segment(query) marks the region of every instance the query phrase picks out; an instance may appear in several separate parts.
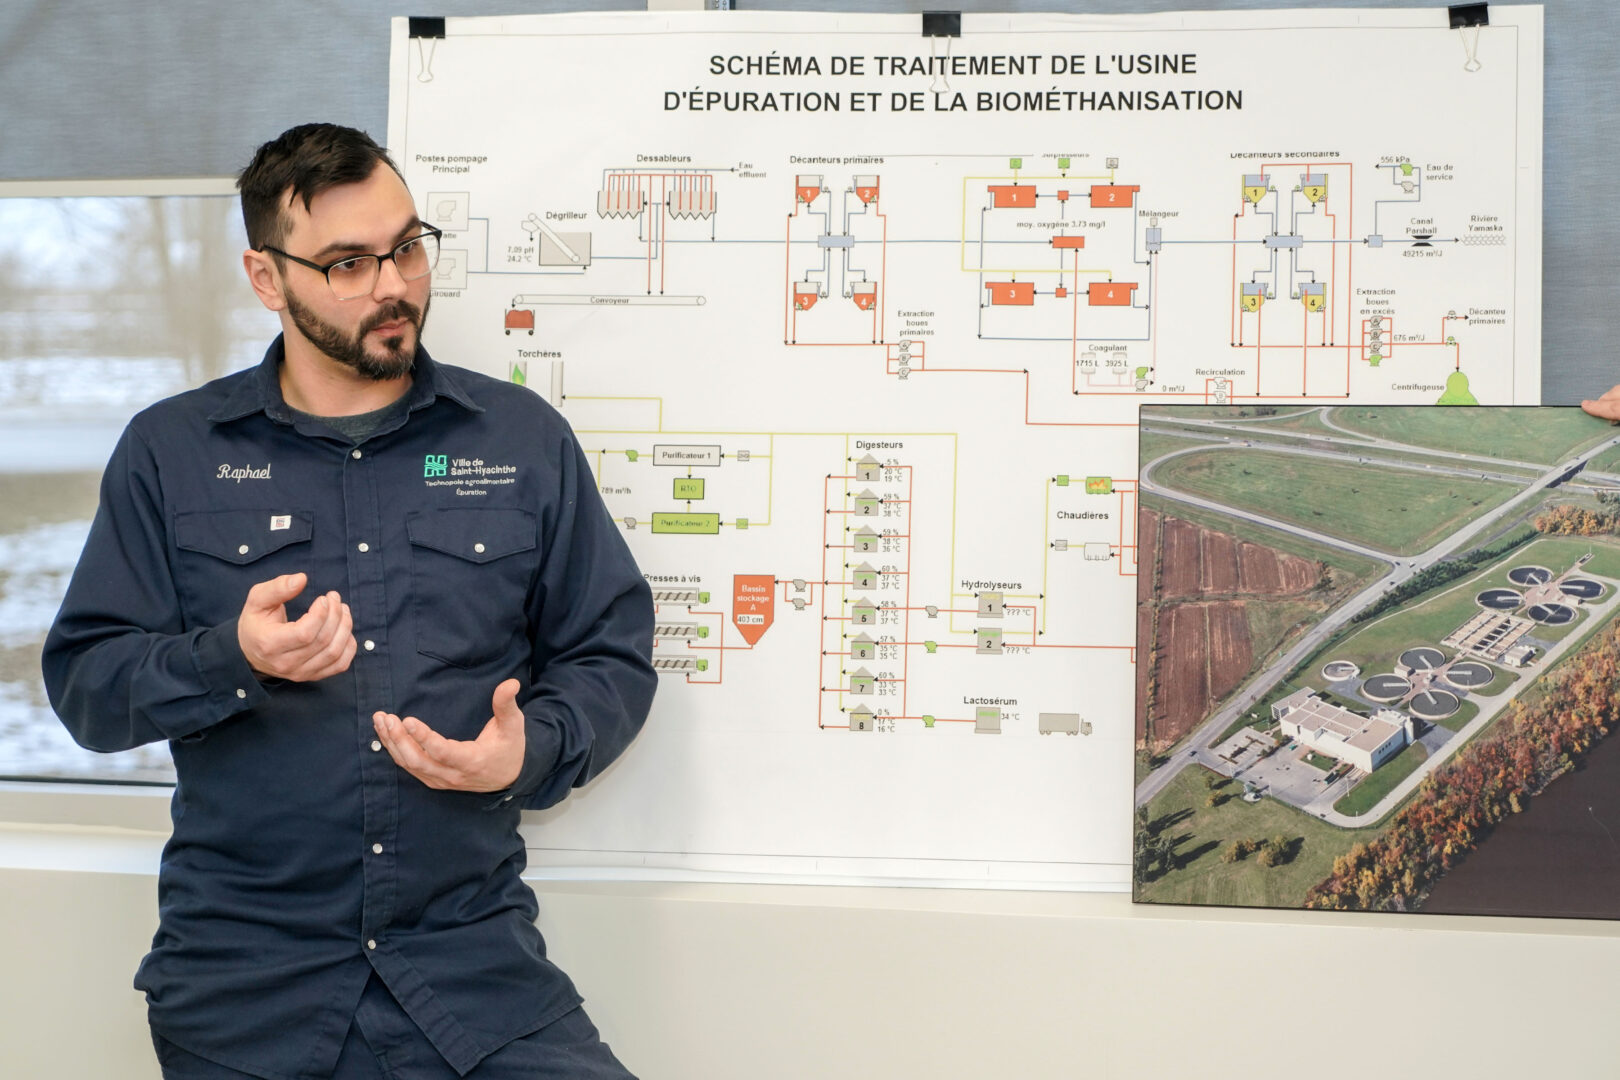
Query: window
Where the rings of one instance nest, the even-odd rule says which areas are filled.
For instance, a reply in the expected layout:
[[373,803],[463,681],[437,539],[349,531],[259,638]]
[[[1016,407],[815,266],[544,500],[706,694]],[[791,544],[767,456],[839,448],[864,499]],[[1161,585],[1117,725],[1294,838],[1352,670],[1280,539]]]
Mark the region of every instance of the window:
[[39,652],[94,514],[101,470],[128,417],[154,401],[257,362],[280,322],[260,305],[245,280],[239,255],[246,245],[237,199],[219,194],[155,197],[0,198],[0,777],[164,783],[174,780],[166,745],[157,744],[110,756],[77,748],[48,705],[39,672]]

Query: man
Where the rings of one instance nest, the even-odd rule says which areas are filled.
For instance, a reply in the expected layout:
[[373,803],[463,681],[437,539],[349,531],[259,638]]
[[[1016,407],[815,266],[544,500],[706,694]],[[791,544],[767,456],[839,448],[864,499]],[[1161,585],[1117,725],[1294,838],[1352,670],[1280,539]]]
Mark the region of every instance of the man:
[[160,877],[160,926],[138,974],[165,1077],[456,1077],[628,1077],[598,1037],[568,979],[546,960],[518,829],[520,807],[546,808],[604,769],[639,731],[653,695],[650,592],[607,513],[569,426],[533,392],[434,361],[420,345],[437,245],[388,155],[361,131],[306,124],[264,145],[238,180],[250,247],[242,257],[251,286],[284,328],[259,366],[154,405],[130,422],[105,472],[98,515],[43,653],[45,681],[58,714],[82,746],[108,752],[168,738],[178,778]]

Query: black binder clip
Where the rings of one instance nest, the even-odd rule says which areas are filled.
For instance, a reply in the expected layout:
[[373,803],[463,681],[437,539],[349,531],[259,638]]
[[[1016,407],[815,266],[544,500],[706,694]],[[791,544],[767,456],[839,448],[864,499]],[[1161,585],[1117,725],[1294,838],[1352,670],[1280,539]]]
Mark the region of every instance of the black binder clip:
[[1463,69],[1468,72],[1477,72],[1482,66],[1477,58],[1478,39],[1480,28],[1489,25],[1488,4],[1481,3],[1477,4],[1454,5],[1448,8],[1449,26],[1458,31],[1461,36],[1467,57]]
[[419,63],[417,78],[418,82],[427,83],[433,81],[432,63],[438,40],[446,38],[446,19],[442,17],[408,17],[408,39],[415,42]]
[[945,66],[940,66],[937,51],[938,38],[945,38],[945,53],[944,64],[948,67],[952,39],[961,38],[961,12],[922,12],[922,35],[930,40],[930,65],[934,76],[930,87],[932,92],[937,93],[950,88]]

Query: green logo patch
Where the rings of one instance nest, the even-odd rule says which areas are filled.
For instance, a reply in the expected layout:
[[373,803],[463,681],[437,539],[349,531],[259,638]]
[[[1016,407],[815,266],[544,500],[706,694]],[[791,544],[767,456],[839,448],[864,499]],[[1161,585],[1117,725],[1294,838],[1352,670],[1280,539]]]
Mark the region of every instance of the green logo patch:
[[447,475],[448,462],[447,455],[442,454],[438,455],[425,455],[424,466],[424,477],[441,477]]

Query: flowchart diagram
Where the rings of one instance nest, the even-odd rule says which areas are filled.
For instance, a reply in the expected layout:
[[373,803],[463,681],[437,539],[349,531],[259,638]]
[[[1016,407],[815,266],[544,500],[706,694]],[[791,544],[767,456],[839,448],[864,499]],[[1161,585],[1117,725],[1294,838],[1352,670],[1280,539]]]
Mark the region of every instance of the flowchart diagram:
[[[915,19],[743,15],[725,24],[662,16],[448,20],[442,38],[396,28],[389,143],[429,222],[445,231],[428,341],[439,357],[528,385],[564,413],[589,454],[601,493],[655,589],[661,691],[646,733],[610,776],[544,821],[541,863],[1118,887],[1127,879],[1134,633],[1137,409],[1144,403],[1263,404],[1305,400],[1526,401],[1539,391],[1539,311],[1523,276],[1539,255],[1539,199],[1520,169],[1540,135],[1484,123],[1493,108],[1530,115],[1512,76],[1539,66],[1539,25],[1492,27],[1481,80],[1434,56],[1441,41],[1390,16],[1377,63],[1327,57],[1333,27],[1277,17],[1242,46],[1221,25],[1150,34],[1149,52],[1093,19],[994,19],[946,49],[916,36]],[[1122,113],[1098,72],[1124,54],[1177,86],[1197,84],[1199,108]],[[1399,102],[1418,92],[1464,111],[1441,129],[1402,120]],[[1052,82],[1082,86],[1090,101],[1072,115],[1051,115]],[[1294,71],[1343,91],[1302,101],[1288,83]],[[1397,92],[1381,74],[1386,63],[1409,73]],[[1265,43],[1266,79],[1249,63]]]

